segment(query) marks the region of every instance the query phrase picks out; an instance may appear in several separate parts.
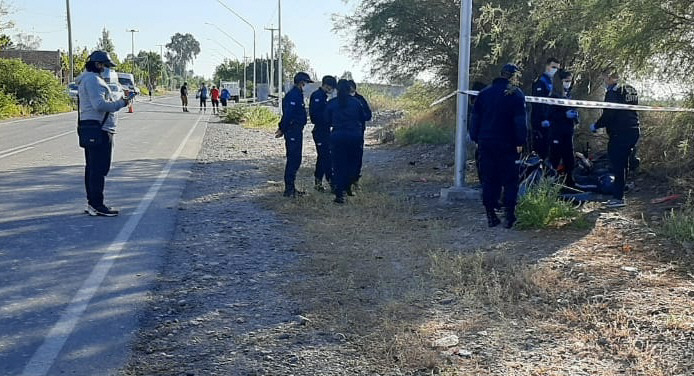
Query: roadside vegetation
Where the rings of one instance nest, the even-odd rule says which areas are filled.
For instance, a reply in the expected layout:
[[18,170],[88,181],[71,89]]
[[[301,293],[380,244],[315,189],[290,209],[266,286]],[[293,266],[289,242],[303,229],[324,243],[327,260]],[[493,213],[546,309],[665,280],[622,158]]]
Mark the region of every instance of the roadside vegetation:
[[50,114],[69,111],[72,107],[64,86],[51,72],[35,68],[16,59],[0,59],[0,119],[20,116]]
[[238,124],[247,128],[264,129],[275,130],[279,122],[280,118],[272,109],[262,106],[254,106],[236,105],[228,108],[226,115],[224,117],[224,122],[232,124]]
[[568,223],[579,216],[579,212],[575,207],[574,203],[560,199],[560,195],[561,187],[548,179],[544,179],[531,187],[526,194],[520,198],[516,211],[518,219],[517,228],[522,229],[539,229]]

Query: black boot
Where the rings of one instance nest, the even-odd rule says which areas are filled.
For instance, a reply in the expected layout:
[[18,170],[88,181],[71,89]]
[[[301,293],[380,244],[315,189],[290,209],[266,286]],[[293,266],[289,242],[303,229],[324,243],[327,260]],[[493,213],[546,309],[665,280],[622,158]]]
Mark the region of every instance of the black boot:
[[515,208],[509,209],[507,207],[506,213],[504,227],[507,229],[512,229],[515,224],[517,220],[517,218],[515,214]]
[[346,201],[344,195],[344,193],[340,192],[341,193],[337,193],[334,202],[338,204],[344,204]]
[[324,192],[325,190],[325,189],[322,183],[322,179],[317,179],[316,177],[315,182],[314,189],[319,192]]
[[495,209],[487,209],[486,211],[488,223],[488,226],[491,228],[495,227],[501,223],[500,219],[497,216],[494,210]]

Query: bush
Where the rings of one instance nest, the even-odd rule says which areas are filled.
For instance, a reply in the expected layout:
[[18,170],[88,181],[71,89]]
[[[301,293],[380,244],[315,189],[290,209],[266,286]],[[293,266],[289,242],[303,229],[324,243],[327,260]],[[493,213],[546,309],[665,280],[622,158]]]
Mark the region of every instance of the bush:
[[454,142],[454,133],[447,129],[444,129],[435,125],[426,123],[424,124],[418,124],[406,127],[400,128],[396,131],[396,138],[402,145],[421,144],[449,144]]
[[683,209],[679,211],[673,209],[668,213],[665,214],[663,220],[660,230],[662,234],[672,239],[684,242],[690,242],[694,241],[694,203],[692,200],[691,190],[689,196],[689,197]]
[[516,211],[518,222],[516,226],[520,229],[537,229],[555,225],[562,221],[569,221],[578,217],[579,213],[570,202],[564,201],[559,198],[561,187],[555,184],[549,179],[542,179],[539,183],[532,187],[519,201]]
[[49,71],[38,69],[24,63],[17,59],[0,59],[0,90],[16,99],[19,105],[27,107],[32,114],[49,114],[68,111],[71,109],[70,101],[65,89],[59,80]]
[[280,116],[267,107],[257,106],[232,106],[227,111],[224,121],[228,123],[239,124],[249,128],[254,128],[275,129],[280,120]]
[[3,119],[20,116],[27,114],[29,111],[25,108],[17,104],[16,99],[12,96],[3,92],[4,91],[0,90],[0,119]]

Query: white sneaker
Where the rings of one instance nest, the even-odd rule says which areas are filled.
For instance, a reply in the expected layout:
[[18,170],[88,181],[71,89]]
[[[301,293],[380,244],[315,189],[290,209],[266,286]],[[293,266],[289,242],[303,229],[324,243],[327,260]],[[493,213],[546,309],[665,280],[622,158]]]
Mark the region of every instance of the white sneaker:
[[609,208],[618,208],[625,207],[626,205],[626,203],[624,199],[609,199],[605,204],[606,207]]

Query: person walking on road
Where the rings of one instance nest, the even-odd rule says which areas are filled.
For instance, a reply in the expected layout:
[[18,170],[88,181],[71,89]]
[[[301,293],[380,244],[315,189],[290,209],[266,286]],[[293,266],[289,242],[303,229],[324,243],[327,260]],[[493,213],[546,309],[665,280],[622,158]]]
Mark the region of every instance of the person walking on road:
[[[555,170],[559,168],[560,161],[566,176],[564,184],[569,187],[574,187],[573,172],[575,164],[574,145],[573,140],[574,134],[574,130],[579,121],[579,116],[577,108],[554,105],[550,105],[548,113],[548,119],[551,124],[549,128],[550,152],[549,159],[552,166]],[[572,73],[561,68],[554,76],[551,97],[558,99],[570,99],[570,90],[572,86],[573,78]]]
[[335,203],[345,204],[345,195],[353,182],[354,177],[358,174],[359,158],[363,149],[363,125],[366,120],[367,114],[361,102],[351,94],[352,87],[349,81],[343,79],[337,83],[337,99],[329,101],[326,110],[326,117],[332,129],[331,138],[331,155],[333,162],[333,169],[335,189]]
[[226,88],[222,88],[220,96],[220,100],[222,105],[223,110],[226,112],[228,101],[231,99],[231,95],[228,89]]
[[315,179],[315,190],[322,192],[325,190],[322,183],[324,177],[331,186],[332,184],[332,164],[330,154],[330,127],[325,117],[325,111],[328,101],[328,97],[333,91],[338,84],[334,76],[325,76],[322,80],[322,86],[315,91],[311,96],[309,106],[310,119],[314,126],[312,131],[312,135],[316,146],[317,156],[315,171],[314,175]]
[[[531,139],[532,151],[536,152],[543,160],[547,158],[549,154],[550,141],[549,136],[549,129],[552,123],[548,120],[550,105],[537,103],[532,105],[531,110]],[[532,85],[532,96],[541,97],[550,97],[553,89],[553,78],[556,73],[561,67],[560,62],[554,57],[547,59],[544,72]]]
[[471,139],[477,144],[480,152],[480,162],[483,173],[482,192],[489,227],[495,227],[501,223],[495,212],[503,187],[506,215],[504,227],[511,229],[516,221],[515,210],[519,187],[519,168],[516,163],[527,139],[525,97],[522,91],[511,83],[511,79],[519,72],[519,68],[513,64],[506,64],[502,69],[500,76],[493,81],[492,85],[482,90],[475,102],[470,135]]
[[[116,66],[107,52],[97,50],[90,55],[85,66],[86,71],[75,80],[78,86],[78,133],[83,132],[87,129],[93,130],[88,137],[90,142],[84,146],[86,166],[84,180],[88,204],[85,212],[92,216],[117,216],[120,211],[107,207],[104,203],[104,194],[105,178],[109,173],[112,157],[113,139],[116,132],[117,120],[116,112],[129,105],[130,101],[127,96],[114,102],[111,98],[111,91],[102,77],[108,77],[110,69]],[[85,137],[81,133],[80,138]]]
[[362,126],[362,140],[360,150],[358,156],[357,168],[354,175],[351,180],[351,183],[347,190],[348,196],[353,196],[355,190],[359,190],[359,181],[361,177],[363,164],[364,146],[365,140],[366,122],[372,120],[373,114],[368,102],[357,90],[357,83],[353,80],[348,80],[351,89],[350,94],[356,98],[362,106],[365,116],[364,120],[361,122]]
[[213,86],[211,92],[211,99],[213,114],[219,114],[219,99],[220,93],[216,86]]
[[[624,195],[629,162],[640,136],[640,123],[638,113],[632,110],[610,109],[604,109],[602,115],[595,124],[591,125],[590,130],[595,134],[599,128],[606,128],[609,136],[608,149],[608,155],[612,171],[615,176],[613,192],[613,198],[606,202],[607,208],[618,208],[626,206]],[[603,71],[603,78],[606,91],[604,102],[632,105],[638,105],[638,94],[635,88],[628,85],[619,85],[620,76],[613,67]]]
[[200,108],[199,112],[206,112],[206,104],[208,96],[208,89],[205,84],[204,82],[203,82],[200,89],[198,90],[197,97],[199,97],[200,103]]
[[294,86],[286,95],[282,101],[282,106],[283,112],[278,129],[275,134],[276,138],[284,137],[286,150],[286,163],[284,176],[285,188],[283,195],[286,197],[297,197],[306,193],[297,190],[295,184],[296,176],[301,164],[302,158],[303,136],[303,130],[308,120],[304,100],[303,88],[308,84],[313,82],[308,74],[304,72],[298,72],[294,77]]
[[180,93],[182,105],[183,112],[189,112],[187,108],[188,104],[188,91],[187,84],[188,83],[184,82],[180,89]]

